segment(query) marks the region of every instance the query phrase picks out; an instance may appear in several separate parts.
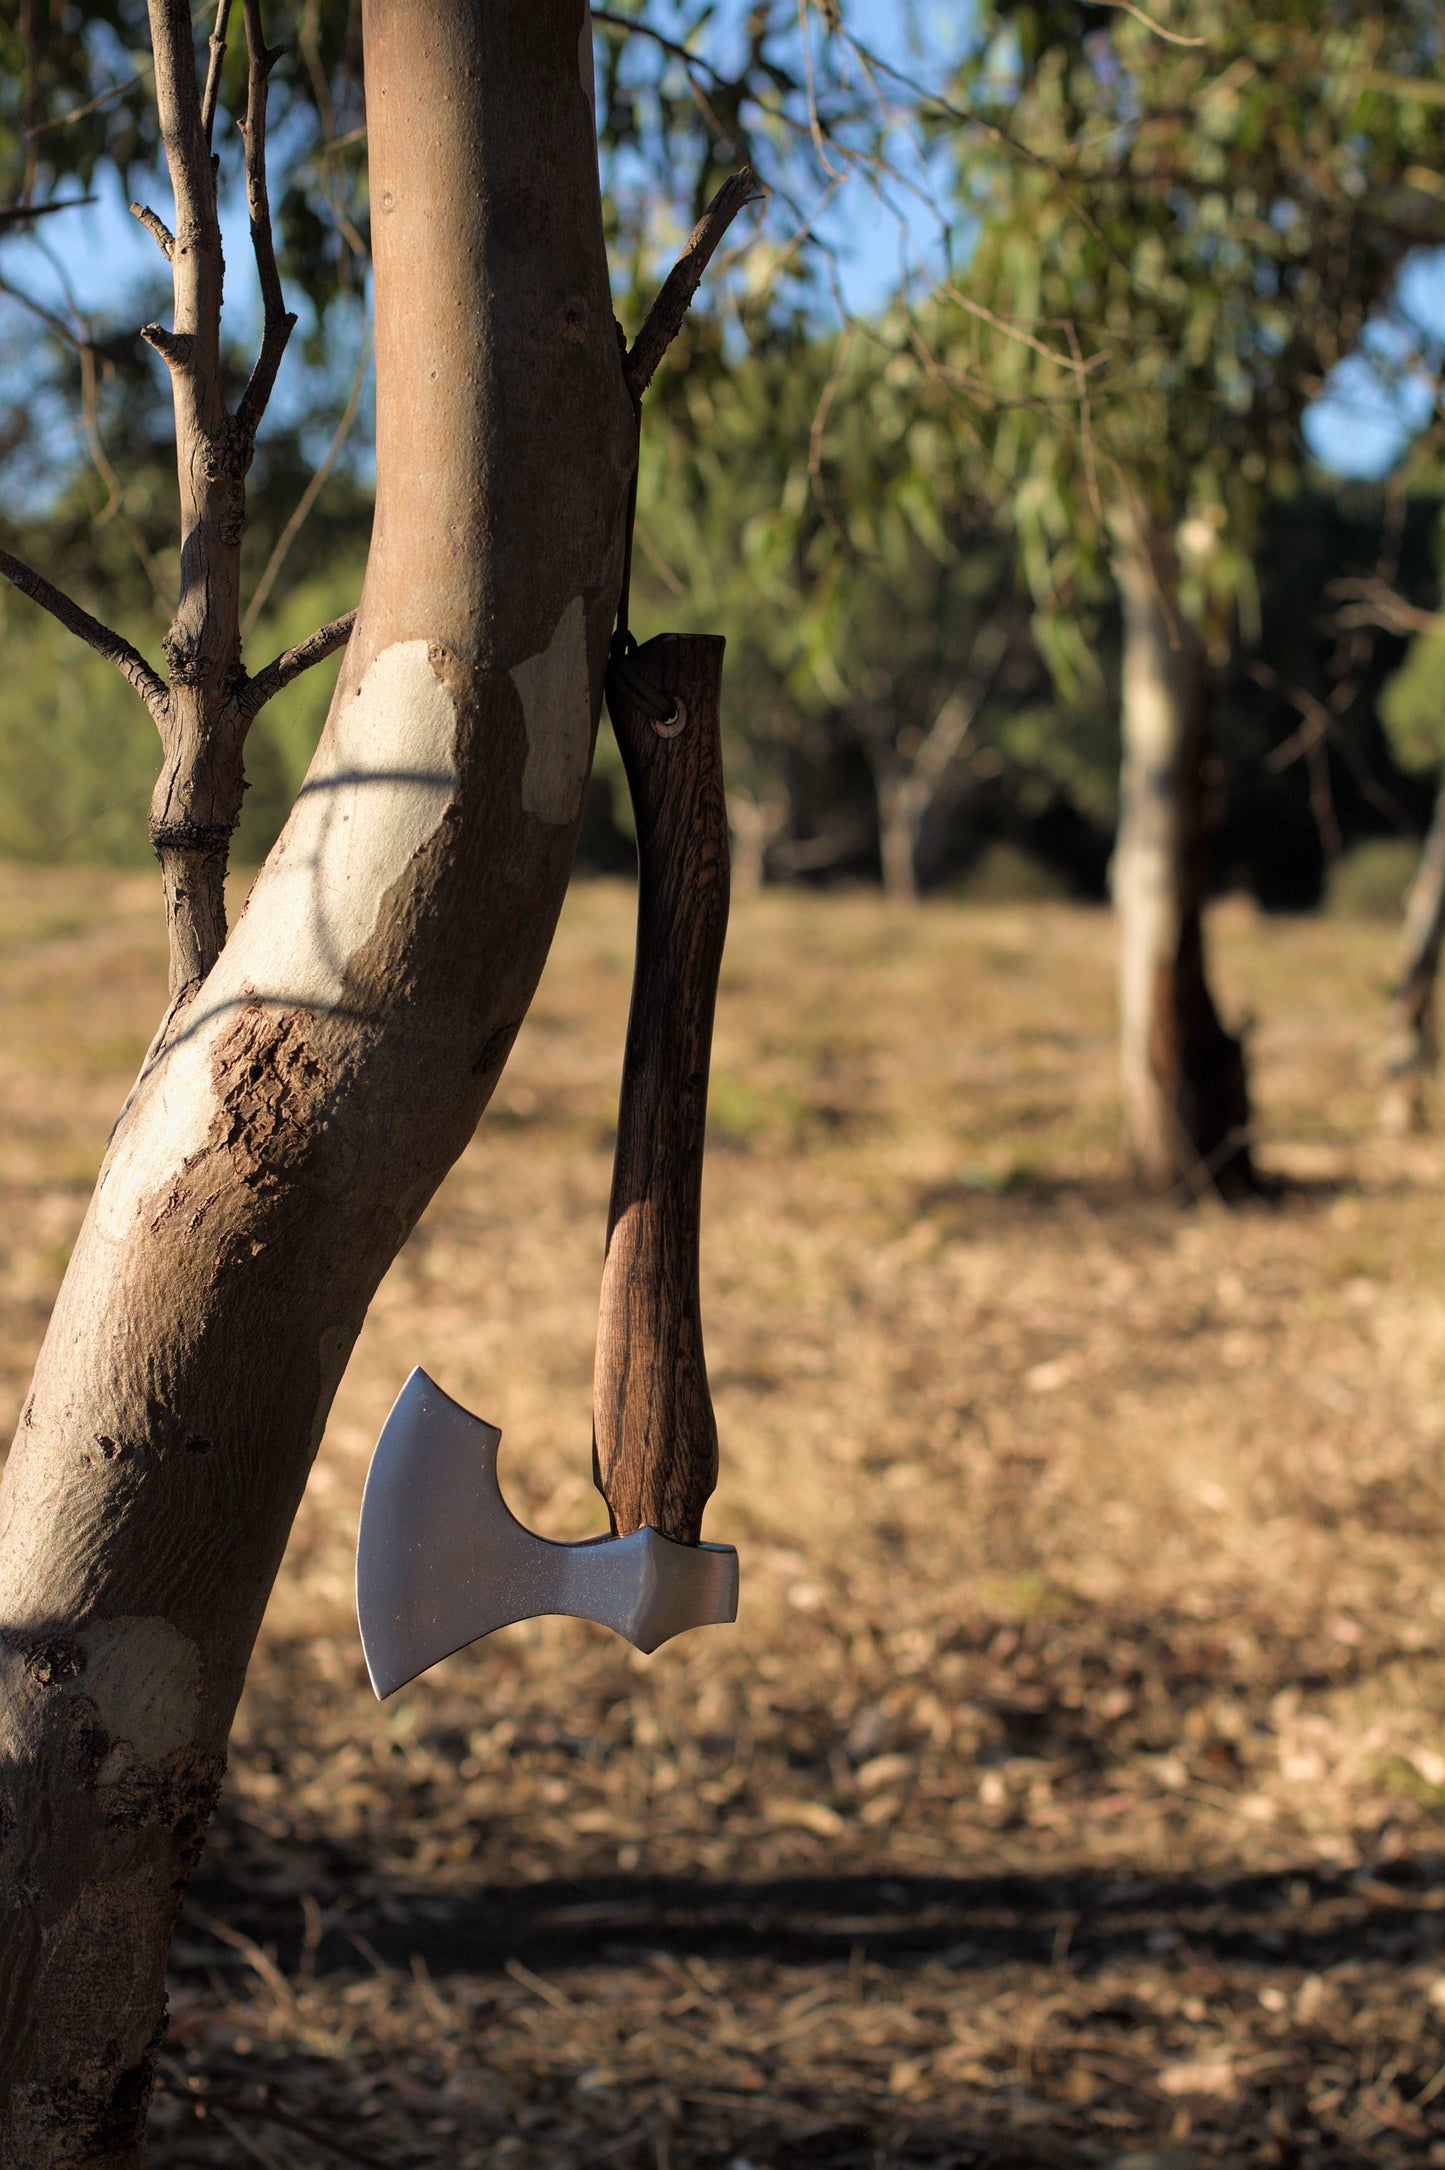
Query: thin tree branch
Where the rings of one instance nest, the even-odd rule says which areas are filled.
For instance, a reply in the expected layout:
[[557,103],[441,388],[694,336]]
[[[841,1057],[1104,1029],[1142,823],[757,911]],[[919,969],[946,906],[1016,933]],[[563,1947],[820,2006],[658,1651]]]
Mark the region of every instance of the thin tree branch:
[[[195,61],[190,10],[185,0],[148,0],[156,81],[158,113],[176,207],[176,231],[191,256],[202,239],[213,246],[218,238],[214,177],[195,81]],[[177,293],[177,308],[183,305],[183,296]],[[196,285],[194,271],[187,286]]]
[[202,103],[202,124],[208,149],[212,146],[214,127],[232,0],[217,0],[215,25],[208,43],[209,55],[208,68]]
[[1112,8],[1129,15],[1162,39],[1174,45],[1182,47],[1201,47],[1207,42],[1203,37],[1188,36],[1170,29],[1130,0],[1091,0],[1091,4]]
[[1370,577],[1335,580],[1326,592],[1341,599],[1341,607],[1334,615],[1334,625],[1341,630],[1373,629],[1397,635],[1414,634],[1437,635],[1445,631],[1445,613],[1414,606],[1384,579]]
[[666,351],[678,333],[711,258],[736,215],[749,203],[760,199],[764,194],[751,168],[745,165],[723,183],[692,233],[682,253],[659,292],[635,341],[624,358],[624,374],[633,399],[640,401]]
[[624,15],[604,7],[591,9],[591,21],[606,28],[640,35],[674,58],[682,61],[688,70],[700,69],[706,72],[716,84],[721,85],[726,81],[717,67],[704,56],[693,52],[685,45],[669,37],[645,21]]
[[252,442],[263,418],[296,317],[286,310],[274,245],[267,187],[265,153],[267,90],[269,75],[284,48],[268,49],[265,43],[260,0],[242,0],[248,51],[248,85],[246,113],[242,128],[250,232],[263,302],[264,320],[260,352],[237,411],[237,424]]
[[354,424],[361,400],[371,350],[368,338],[361,349],[347,403],[323,458],[314,471],[275,545],[245,612],[240,629],[243,643],[249,637],[270,594],[288,553],[327,479]]
[[[153,70],[153,60],[144,59],[132,74],[109,86],[89,99],[56,116],[39,122],[27,131],[28,137],[35,139],[90,115],[142,81]],[[49,206],[37,207],[45,210]]]
[[333,654],[349,640],[356,616],[355,609],[322,626],[305,640],[283,653],[247,681],[237,697],[238,710],[248,724],[266,703],[304,672]]
[[93,195],[33,205],[19,204],[0,208],[0,232],[16,229],[53,213],[92,204],[97,200]]
[[22,110],[25,141],[24,168],[21,189],[21,202],[27,204],[34,191],[38,170],[38,153],[33,134],[34,124],[43,113],[44,103],[39,74],[39,45],[36,30],[34,0],[20,0],[19,29],[25,57]]
[[132,202],[129,207],[131,213],[153,237],[167,261],[172,261],[174,252],[174,237],[164,222],[152,209],[137,202]]
[[64,267],[52,259],[77,322],[72,326],[25,291],[0,276],[0,291],[30,312],[76,352],[81,372],[81,410],[82,428],[93,464],[108,493],[108,501],[92,523],[98,528],[118,514],[162,609],[167,607],[164,579],[138,527],[125,508],[122,487],[103,445],[99,427],[94,345],[88,323],[77,307],[65,278]]
[[800,39],[804,56],[806,96],[810,131],[818,158],[830,179],[838,179],[838,171],[829,160],[817,104],[807,0],[798,0],[798,16]]
[[973,644],[965,670],[940,708],[925,736],[914,765],[914,775],[931,798],[961,751],[1006,660],[1019,627],[1016,615],[1007,605],[988,620]]
[[131,644],[91,615],[32,568],[8,552],[0,548],[0,572],[20,592],[38,604],[120,671],[143,701],[158,724],[162,721],[168,697],[168,687]]

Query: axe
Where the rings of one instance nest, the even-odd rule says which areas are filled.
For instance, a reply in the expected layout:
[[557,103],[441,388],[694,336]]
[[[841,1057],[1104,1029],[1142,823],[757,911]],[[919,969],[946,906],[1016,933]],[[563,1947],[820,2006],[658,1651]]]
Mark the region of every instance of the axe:
[[710,1044],[728,906],[728,839],[720,747],[721,637],[665,635],[629,652],[608,677],[608,701],[634,805],[640,875],[636,959],[624,1059],[594,1377],[593,1477],[610,1511],[611,1533],[576,1543],[554,1543],[529,1532],[507,1509],[496,1475],[500,1432],[453,1401],[419,1368],[409,1376],[380,1434],[366,1482],[358,1536],[356,1605],[372,1687],[383,1698],[445,1656],[509,1622],[551,1613],[596,1620],[648,1653],[681,1630],[736,1619],[739,1563],[734,1547],[700,1542],[702,1512],[717,1478],[717,1437],[703,1354],[698,1281],[700,1199]]

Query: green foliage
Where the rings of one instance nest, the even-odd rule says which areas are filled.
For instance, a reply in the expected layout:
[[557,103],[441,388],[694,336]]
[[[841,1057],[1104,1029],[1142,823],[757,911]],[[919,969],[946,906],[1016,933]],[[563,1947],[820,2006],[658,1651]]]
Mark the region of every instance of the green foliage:
[[1112,815],[1116,739],[1106,706],[1095,698],[1064,714],[1038,661],[1010,531],[983,508],[970,448],[955,427],[948,395],[920,387],[899,320],[831,339],[786,336],[733,365],[696,332],[687,365],[671,375],[645,426],[636,579],[639,630],[669,618],[723,630],[729,637],[727,740],[733,786],[760,800],[784,778],[841,781],[851,758],[874,772],[906,768],[966,669],[983,627],[1002,615],[1015,637],[968,737],[969,751],[992,777],[1005,767],[1017,782],[1064,794],[1105,824]]
[[1386,297],[1408,247],[1436,239],[1445,111],[1409,89],[1439,72],[1439,14],[1432,0],[1388,0],[1362,11],[1350,0],[1285,0],[1262,16],[1249,0],[1160,1],[1164,35],[1137,19],[1059,0],[994,0],[980,9],[977,46],[937,127],[952,147],[968,255],[927,331],[1015,512],[1029,587],[1050,621],[1049,655],[1067,685],[1083,668],[1078,634],[1101,592],[1109,506],[1125,492],[1182,535],[1183,604],[1204,629],[1219,629],[1242,602],[1247,617],[1260,508],[1301,474],[1301,412]]
[[149,858],[146,812],[159,761],[157,734],[149,714],[117,673],[56,623],[6,588],[0,588],[0,635],[5,661],[6,696],[0,703],[0,855],[23,859],[145,861]]
[[154,155],[156,132],[145,0],[88,0],[84,8],[45,5],[42,0],[28,9],[6,8],[0,16],[0,204],[39,201],[88,188],[102,163],[115,163],[124,173]]
[[1423,771],[1436,770],[1445,759],[1445,630],[1419,635],[1411,644],[1404,662],[1385,687],[1379,710],[1396,757],[1407,768]]
[[[339,655],[303,674],[262,710],[249,735],[246,754],[247,792],[232,852],[237,865],[258,865],[277,836],[302,783],[327,714],[342,659]],[[289,588],[279,609],[263,621],[247,647],[257,662],[283,650],[354,605],[359,595],[364,564],[364,536],[353,537],[353,561]]]

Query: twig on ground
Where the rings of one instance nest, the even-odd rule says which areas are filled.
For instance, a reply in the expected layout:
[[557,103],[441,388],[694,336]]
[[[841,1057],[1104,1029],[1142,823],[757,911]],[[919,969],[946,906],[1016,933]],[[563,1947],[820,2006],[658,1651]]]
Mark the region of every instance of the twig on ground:
[[255,2103],[207,2088],[197,2092],[173,2079],[163,2068],[156,2075],[156,2085],[176,2101],[191,2107],[197,2115],[213,2114],[229,2125],[234,2137],[238,2137],[232,2119],[256,2118],[324,2146],[339,2158],[362,2166],[362,2170],[389,2170],[382,2158],[350,2141],[338,2137],[335,2132],[298,2116],[271,2099]]

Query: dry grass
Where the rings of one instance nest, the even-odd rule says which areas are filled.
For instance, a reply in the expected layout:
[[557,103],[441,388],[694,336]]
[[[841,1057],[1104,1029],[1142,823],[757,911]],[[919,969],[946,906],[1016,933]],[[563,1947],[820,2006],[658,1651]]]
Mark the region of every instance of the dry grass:
[[[1388,927],[1216,915],[1225,1006],[1251,1010],[1262,1161],[1292,1182],[1278,1204],[1233,1215],[1132,1201],[1116,1167],[1107,920],[1060,906],[890,912],[871,898],[768,897],[737,911],[723,987],[705,1227],[705,1308],[725,1467],[707,1529],[743,1549],[743,1618],[642,1660],[597,1630],[549,1620],[504,1632],[379,1708],[364,1687],[348,1568],[363,1471],[378,1421],[413,1361],[505,1428],[504,1477],[518,1511],[558,1536],[597,1527],[588,1463],[591,1343],[631,937],[624,889],[580,888],[494,1110],[380,1293],[337,1405],[240,1711],[229,1791],[178,1943],[155,2165],[505,2165],[520,2170],[791,2170],[793,2166],[1445,2163],[1445,1671],[1439,1658],[1445,1421],[1445,1158],[1370,1137]],[[0,1058],[0,1388],[13,1414],[104,1132],[160,1003],[159,913],[146,881],[0,869],[9,1029]]]

